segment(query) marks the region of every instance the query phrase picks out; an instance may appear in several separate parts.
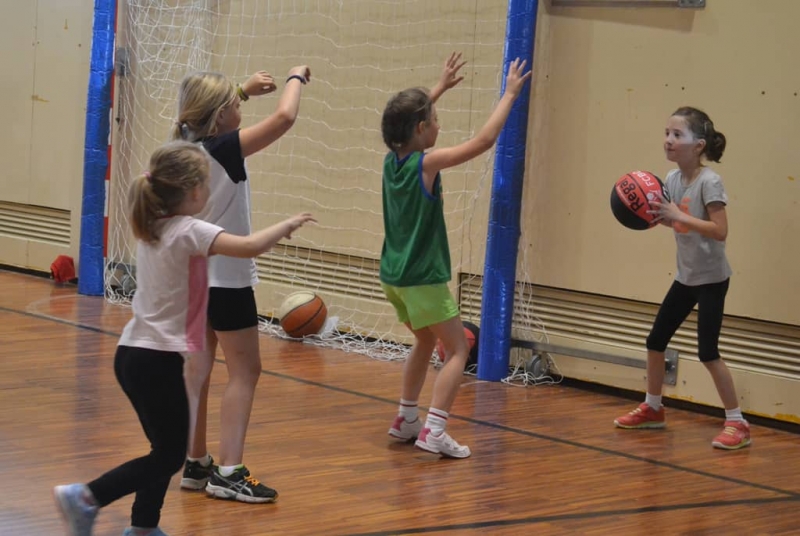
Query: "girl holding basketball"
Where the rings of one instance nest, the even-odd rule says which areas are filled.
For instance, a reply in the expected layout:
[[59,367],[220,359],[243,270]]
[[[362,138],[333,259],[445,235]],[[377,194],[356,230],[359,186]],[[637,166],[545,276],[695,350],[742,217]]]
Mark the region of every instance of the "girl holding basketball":
[[[471,455],[469,447],[457,443],[445,430],[450,409],[455,399],[468,356],[468,345],[456,303],[447,285],[451,278],[450,254],[443,210],[443,201],[440,171],[467,162],[488,150],[494,145],[514,103],[532,72],[524,73],[525,62],[516,60],[509,65],[505,92],[486,123],[473,138],[456,146],[425,152],[434,146],[439,130],[436,102],[443,93],[463,80],[458,74],[463,65],[460,54],[453,53],[446,61],[440,81],[431,91],[421,88],[406,89],[390,98],[383,113],[381,127],[383,139],[389,151],[384,160],[382,189],[385,237],[381,254],[380,277],[385,294],[396,310],[399,321],[405,323],[415,336],[415,342],[404,365],[403,380],[398,414],[388,432],[392,437],[406,441],[413,440],[418,448],[448,457],[465,458]],[[448,358],[436,378],[430,407],[424,427],[418,416],[418,400],[437,339],[442,341]]]
[[678,168],[669,172],[664,183],[671,201],[663,199],[651,203],[655,208],[652,212],[665,225],[672,227],[677,245],[677,270],[675,280],[662,303],[647,341],[647,390],[645,402],[629,413],[615,420],[615,425],[622,428],[661,428],[665,426],[665,412],[660,400],[665,371],[665,350],[671,338],[696,305],[698,309],[697,335],[698,341],[698,357],[710,373],[725,409],[724,430],[711,442],[714,447],[731,450],[747,447],[751,443],[749,425],[742,415],[730,371],[720,357],[718,344],[731,271],[724,251],[728,230],[726,210],[727,196],[720,176],[702,163],[704,158],[719,163],[726,146],[725,136],[716,130],[709,116],[697,108],[683,107],[675,111],[668,120],[665,133],[664,149],[668,160],[677,164]]
[[134,408],[151,446],[149,454],[129,461],[88,483],[57,486],[54,490],[57,504],[68,524],[71,536],[90,536],[98,510],[131,493],[135,493],[130,525],[122,536],[166,536],[159,526],[161,509],[171,477],[183,466],[187,445],[190,411],[184,379],[184,356],[203,350],[206,344],[208,285],[207,258],[215,254],[247,259],[259,255],[312,219],[311,214],[301,214],[248,236],[228,234],[221,227],[195,218],[208,201],[210,163],[206,152],[198,145],[186,142],[171,142],[156,150],[151,157],[149,171],[134,179],[130,193],[131,205],[130,220],[137,243],[137,289],[133,301],[133,317],[126,325],[117,347],[114,362],[115,375]]
[[[208,308],[208,343],[206,351],[192,359],[186,373],[187,389],[194,409],[187,459],[181,484],[184,489],[205,490],[209,495],[251,503],[275,502],[278,493],[253,478],[243,463],[244,442],[261,368],[257,311],[253,288],[258,282],[255,260],[219,256],[209,260],[210,294]],[[240,129],[242,100],[272,92],[276,87],[271,75],[260,70],[240,87],[235,87],[222,73],[198,72],[186,76],[179,87],[178,116],[172,137],[201,144],[211,156],[210,200],[198,218],[220,226],[232,234],[245,235],[250,234],[250,189],[244,159],[270,146],[289,130],[297,118],[302,89],[310,81],[310,69],[305,65],[291,68],[276,111],[253,126]],[[220,423],[219,466],[214,465],[206,445],[208,388],[218,342],[222,348],[228,373],[228,381],[222,397]]]

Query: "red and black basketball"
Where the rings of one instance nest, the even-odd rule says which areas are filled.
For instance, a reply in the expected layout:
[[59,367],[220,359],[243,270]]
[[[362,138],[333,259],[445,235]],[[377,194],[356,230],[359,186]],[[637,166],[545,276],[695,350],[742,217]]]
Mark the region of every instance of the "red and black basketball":
[[661,180],[651,173],[644,171],[631,171],[619,179],[612,189],[610,201],[612,211],[616,219],[625,227],[636,230],[645,230],[651,228],[658,223],[653,220],[658,216],[647,212],[654,209],[649,203],[656,201],[661,197],[669,202],[669,197]]

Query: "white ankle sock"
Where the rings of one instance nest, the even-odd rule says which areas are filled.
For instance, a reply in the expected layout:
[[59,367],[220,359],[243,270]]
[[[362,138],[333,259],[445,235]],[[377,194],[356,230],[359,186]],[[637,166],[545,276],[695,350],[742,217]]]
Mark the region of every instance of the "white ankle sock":
[[243,463],[231,466],[219,466],[218,470],[220,475],[224,477],[227,477],[231,475],[238,469],[243,467]]
[[398,415],[404,417],[406,422],[413,422],[417,420],[418,416],[418,401],[409,401],[401,398],[399,407],[398,411]]
[[211,454],[206,453],[203,457],[197,458],[187,457],[187,460],[192,462],[196,462],[200,463],[200,465],[204,467],[208,467],[211,463],[212,459],[210,455]]
[[645,403],[655,410],[658,411],[661,407],[662,395],[653,395],[647,392],[646,396]]
[[426,420],[425,427],[430,429],[432,434],[435,436],[441,435],[445,430],[449,413],[435,408],[430,408]]
[[726,421],[733,421],[746,422],[741,411],[740,407],[730,410],[725,410],[725,415]]

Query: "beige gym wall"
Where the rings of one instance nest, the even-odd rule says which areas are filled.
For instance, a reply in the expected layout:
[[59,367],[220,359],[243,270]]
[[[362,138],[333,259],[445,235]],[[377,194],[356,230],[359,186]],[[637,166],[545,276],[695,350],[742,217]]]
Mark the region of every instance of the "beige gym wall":
[[57,255],[66,253],[77,261],[79,237],[86,99],[92,36],[93,2],[89,0],[40,0],[36,2],[12,2],[7,0],[3,2],[0,24],[0,45],[4,51],[0,62],[4,128],[0,140],[0,255],[0,263],[47,271]]
[[796,51],[800,49],[800,37],[794,25],[800,18],[800,4],[791,0],[708,0],[706,9],[650,8],[544,8],[539,27],[536,97],[533,112],[523,216],[524,239],[536,252],[528,269],[533,282],[544,285],[659,303],[674,276],[675,250],[673,234],[664,226],[643,232],[629,231],[616,222],[609,209],[609,194],[616,179],[631,169],[648,169],[663,178],[674,165],[666,160],[662,151],[663,131],[669,114],[681,105],[703,108],[729,140],[722,164],[711,164],[722,176],[729,196],[727,252],[734,272],[726,309],[727,314],[800,325],[800,293],[795,292],[795,267],[800,261],[798,206],[800,198],[800,95],[800,69],[796,69]]
[[[524,198],[521,249],[528,248],[528,264],[520,267],[520,279],[547,287],[588,293],[577,298],[576,310],[591,309],[605,296],[637,301],[622,306],[610,299],[601,309],[621,308],[611,324],[597,330],[590,312],[577,313],[572,334],[558,343],[638,357],[653,315],[675,275],[675,244],[671,231],[663,227],[641,232],[624,229],[610,214],[609,197],[614,180],[631,169],[647,169],[662,177],[674,166],[665,160],[662,147],[664,125],[670,113],[683,104],[703,108],[729,140],[722,164],[712,164],[722,176],[729,196],[727,250],[733,270],[721,345],[723,356],[728,355],[743,409],[798,422],[800,397],[797,393],[800,303],[793,267],[800,261],[797,214],[800,195],[800,155],[795,147],[800,140],[800,75],[795,58],[800,42],[794,23],[800,19],[800,4],[791,0],[708,0],[705,9],[651,8],[602,8],[541,6],[537,40],[537,71]],[[720,403],[710,378],[694,354],[694,324],[686,324],[672,343],[681,351],[677,386],[667,388],[666,394],[716,406]],[[638,390],[644,389],[643,370],[562,356],[557,361],[567,376]],[[616,330],[614,341],[597,345],[587,341],[603,339],[605,328]]]
[[[686,103],[706,109],[730,142],[719,170],[730,195],[728,252],[734,272],[726,313],[781,324],[757,325],[758,335],[780,332],[792,346],[800,321],[800,301],[792,276],[799,252],[794,241],[800,171],[797,153],[800,77],[792,59],[800,41],[791,24],[800,17],[800,5],[791,0],[708,0],[706,9],[648,8],[555,8],[543,0],[540,5],[523,211],[519,280],[539,286],[639,302],[648,315],[662,298],[674,274],[674,239],[665,227],[639,233],[622,228],[612,217],[607,202],[614,179],[632,169],[648,169],[663,177],[670,167],[661,150],[663,126],[670,111]],[[1,23],[4,57],[2,87],[9,125],[0,148],[5,172],[0,180],[0,200],[18,212],[20,204],[47,207],[46,216],[67,228],[67,238],[53,243],[0,233],[0,263],[47,270],[54,256],[65,251],[77,260],[84,129],[93,2],[41,0],[34,4],[14,3]],[[374,189],[381,146],[374,112],[359,115],[348,100],[324,104],[322,95],[333,86],[384,87],[378,94],[351,94],[356,105],[377,110],[390,91],[409,85],[435,82],[436,69],[407,75],[402,57],[387,60],[398,67],[391,78],[378,79],[370,69],[335,72],[324,58],[334,53],[337,65],[373,61],[374,50],[345,46],[359,24],[336,27],[339,48],[331,49],[324,38],[258,44],[282,59],[268,66],[278,77],[307,56],[318,77],[308,90],[294,134],[269,154],[253,158],[249,169],[264,176],[325,176],[327,157],[338,165],[376,169],[376,175],[330,176],[340,184]],[[470,72],[464,88],[442,103],[440,117],[445,125],[439,144],[453,144],[482,124],[497,93],[484,89],[497,80],[490,66],[502,56],[502,46],[468,50],[469,64],[483,66]],[[454,261],[467,273],[482,274],[489,190],[481,164],[447,173],[447,192],[482,187],[468,227],[451,220]],[[764,373],[759,366],[733,365],[744,409],[791,420],[800,414],[796,372]],[[142,170],[148,151],[165,139],[174,113],[174,93],[164,91],[160,106],[124,116],[123,127],[135,132],[136,147],[115,143],[125,175]],[[462,2],[436,0],[436,11],[458,10],[459,19],[476,21],[447,29],[448,38],[424,51],[423,65],[451,50],[446,40],[459,41],[478,34],[482,43],[497,42],[502,25],[481,23],[482,16],[494,20],[505,11],[506,1],[484,0],[468,11]],[[634,389],[643,389],[643,371],[561,356],[557,363],[568,376]],[[719,404],[705,372],[691,353],[691,335],[684,334],[678,384],[669,394],[711,404]],[[272,210],[271,182],[261,182],[254,197],[255,225],[267,224]],[[313,230],[314,241],[344,252],[354,244],[345,233]],[[239,81],[256,67],[240,54],[229,64],[215,64]],[[283,292],[263,283],[259,287],[261,312],[273,312]],[[292,15],[273,30],[312,34],[318,17],[308,24]],[[118,97],[134,103],[143,89],[118,80]],[[247,102],[249,116],[269,113],[274,100]],[[364,146],[363,163],[338,162],[354,145]],[[221,3],[235,13],[247,11],[247,1],[233,0]],[[333,228],[351,224],[352,212],[338,219],[325,213]],[[380,227],[376,214],[357,220],[362,226]],[[379,239],[357,246],[379,255]],[[323,128],[329,124],[354,135],[343,137]],[[308,188],[307,195],[331,196],[329,190]],[[357,202],[379,212],[375,197]],[[634,345],[619,352],[642,357],[640,348]],[[339,13],[359,19],[342,5]],[[642,326],[631,336],[639,344]],[[798,366],[790,355],[788,369]],[[380,28],[370,39],[382,38]],[[183,73],[167,73],[178,80]]]

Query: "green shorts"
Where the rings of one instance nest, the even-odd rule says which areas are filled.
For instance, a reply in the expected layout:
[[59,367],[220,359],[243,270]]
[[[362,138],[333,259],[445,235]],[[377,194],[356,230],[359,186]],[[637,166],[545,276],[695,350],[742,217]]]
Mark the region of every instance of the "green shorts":
[[398,287],[386,284],[382,282],[381,285],[389,301],[395,308],[399,321],[403,323],[409,323],[414,331],[446,321],[459,315],[460,311],[456,302],[446,283],[405,287]]

